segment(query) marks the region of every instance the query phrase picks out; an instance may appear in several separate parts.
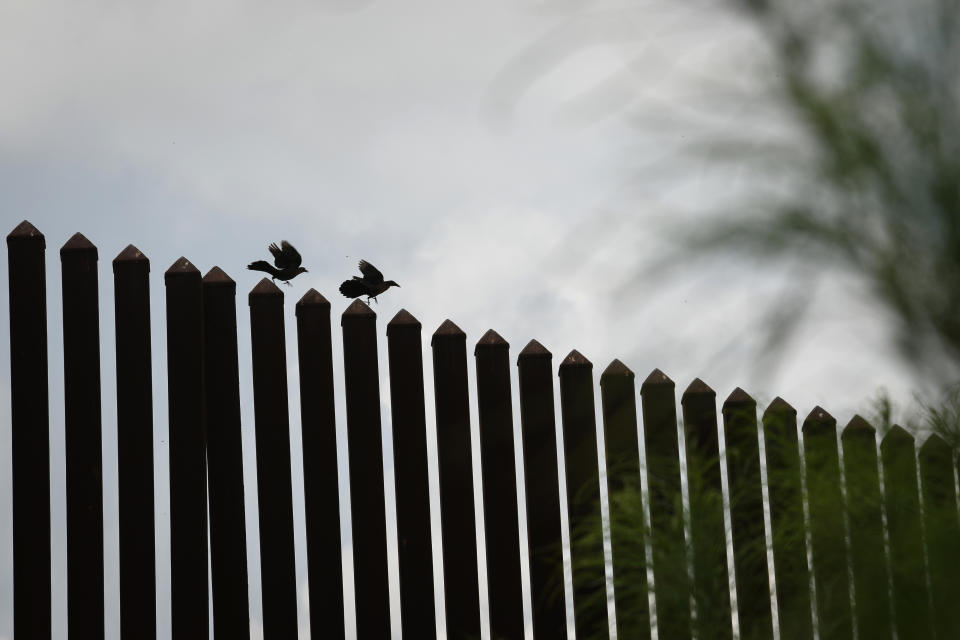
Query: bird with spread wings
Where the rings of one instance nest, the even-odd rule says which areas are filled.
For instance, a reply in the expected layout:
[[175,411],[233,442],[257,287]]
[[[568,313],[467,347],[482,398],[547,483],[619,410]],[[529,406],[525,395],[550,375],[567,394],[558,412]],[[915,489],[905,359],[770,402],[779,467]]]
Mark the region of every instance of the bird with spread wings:
[[298,251],[288,242],[283,240],[278,248],[277,243],[271,243],[268,248],[274,259],[274,266],[263,260],[252,262],[246,267],[250,270],[262,271],[271,275],[274,280],[278,279],[291,286],[289,281],[301,273],[307,272],[307,269],[301,266],[302,258]]
[[393,286],[401,286],[393,280],[384,280],[384,276],[376,267],[364,260],[360,260],[359,269],[364,276],[355,276],[351,279],[345,281],[340,285],[339,290],[343,295],[349,298],[355,298],[363,295],[367,296],[367,303],[372,299],[377,302],[377,296]]

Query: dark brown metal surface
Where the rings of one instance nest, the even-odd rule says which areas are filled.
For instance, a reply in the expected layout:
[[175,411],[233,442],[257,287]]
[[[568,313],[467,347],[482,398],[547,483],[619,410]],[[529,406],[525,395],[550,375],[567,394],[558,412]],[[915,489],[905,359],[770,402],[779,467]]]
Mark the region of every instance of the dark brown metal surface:
[[436,617],[435,613],[429,491],[421,333],[421,324],[405,310],[400,310],[387,326],[396,501],[401,615],[403,638],[436,638]]
[[104,594],[102,456],[97,259],[97,249],[78,232],[61,248],[64,357],[64,389],[67,526],[67,584],[68,636],[96,639],[104,636],[103,598]]
[[604,371],[600,379],[604,434],[605,438],[607,483],[610,499],[610,533],[612,556],[617,637],[647,640],[651,635],[645,545],[646,532],[643,526],[639,446],[634,373],[619,360],[614,360]]
[[858,637],[882,640],[889,640],[893,635],[888,588],[887,563],[883,561],[885,554],[876,437],[875,429],[859,416],[854,416],[843,430],[841,437],[843,454],[847,520],[849,528],[850,558],[852,564],[855,608]]
[[737,599],[740,637],[758,640],[773,639],[773,633],[765,534],[756,401],[738,387],[727,397],[722,408],[724,425],[731,520],[731,532],[737,593],[750,596]]
[[203,419],[203,383],[202,296],[200,272],[187,259],[180,257],[165,273],[166,301],[169,429],[171,581],[172,637],[176,640],[194,640],[207,638],[209,633],[206,452]]
[[715,392],[698,377],[685,390],[681,399],[685,440],[689,501],[691,541],[694,574],[693,593],[697,609],[696,625],[698,638],[710,637],[720,640],[732,638],[731,609],[728,586],[729,580],[726,551],[720,466],[718,429]]
[[529,559],[534,636],[540,640],[567,638],[565,607],[562,585],[562,559],[558,461],[552,373],[552,354],[536,340],[531,340],[518,356],[518,367]]
[[641,385],[641,395],[650,504],[651,531],[658,631],[660,639],[687,639],[691,638],[689,594],[690,587],[688,578],[682,515],[679,511],[681,503],[681,489],[677,431],[677,420],[674,385],[673,381],[656,368]]
[[213,267],[202,279],[203,302],[204,377],[209,499],[209,526],[214,636],[241,639],[250,638],[244,483],[243,479],[236,300],[236,283],[218,267]]
[[286,349],[283,310],[283,292],[265,277],[249,293],[256,447],[264,637],[281,639],[294,638],[297,634],[296,579],[293,522],[292,489],[286,368]]
[[149,280],[150,262],[134,245],[130,245],[113,260],[116,353],[119,528],[120,628],[122,638],[148,640],[156,637],[156,596],[152,376]]
[[478,413],[482,467],[487,575],[490,612],[491,637],[496,638],[522,638],[524,633],[522,598],[518,503],[515,463],[514,430],[511,393],[509,344],[493,330],[489,330],[476,345],[475,352]]
[[330,303],[314,289],[310,289],[296,304],[304,479],[305,511],[311,631],[332,639],[344,638],[344,608],[339,506],[339,492],[330,315]]
[[804,458],[810,522],[810,535],[816,598],[816,606],[819,635],[822,640],[849,640],[853,635],[846,548],[844,537],[843,506],[835,419],[819,406],[812,410],[803,423]]
[[355,300],[342,315],[343,347],[350,477],[350,488],[357,638],[361,640],[386,640],[391,634],[389,603],[385,505],[376,326],[376,314],[363,302]]
[[451,320],[446,320],[433,334],[432,341],[440,495],[447,634],[453,638],[478,636],[480,632],[480,617],[475,513],[466,358],[466,336]]
[[27,221],[23,221],[7,236],[8,260],[10,332],[12,499],[13,513],[13,629],[15,638],[49,639],[51,635],[51,544],[50,521],[50,469],[45,250],[45,237]]
[[559,366],[559,376],[568,510],[571,546],[575,627],[577,637],[604,638],[609,637],[599,484],[598,453],[592,370],[592,363],[574,349]]

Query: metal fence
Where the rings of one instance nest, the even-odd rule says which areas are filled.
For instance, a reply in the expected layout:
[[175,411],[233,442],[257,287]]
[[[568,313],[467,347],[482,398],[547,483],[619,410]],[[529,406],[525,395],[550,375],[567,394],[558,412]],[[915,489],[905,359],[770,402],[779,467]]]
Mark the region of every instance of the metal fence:
[[[680,438],[674,383],[657,369],[639,386],[647,476],[641,474],[634,373],[615,359],[598,379],[607,469],[599,470],[593,365],[574,350],[558,366],[576,637],[608,637],[606,567],[612,564],[617,637],[649,638],[654,625],[660,638],[773,638],[775,616],[780,638],[853,638],[960,638],[960,542],[952,449],[935,434],[916,453],[913,436],[896,426],[877,444],[875,430],[855,416],[837,437],[837,421],[818,406],[798,425],[796,411],[778,397],[757,420],[757,402],[738,388],[717,409],[715,392],[698,379],[683,392]],[[480,607],[473,482],[482,482],[490,627],[494,639],[524,636],[518,491],[524,490],[533,625],[536,638],[563,638],[568,633],[562,584],[561,513],[552,354],[533,340],[517,355],[524,487],[516,486],[509,344],[491,329],[474,346],[480,442],[471,442],[466,335],[448,320],[432,334],[446,629],[450,638],[480,637]],[[210,621],[208,586],[212,586],[213,633],[220,638],[249,638],[235,283],[217,266],[204,276],[183,257],[165,272],[169,422],[172,634],[176,638],[206,638]],[[7,236],[10,296],[15,638],[51,637],[49,430],[44,236],[26,221]],[[61,247],[63,314],[67,517],[68,633],[78,639],[104,636],[104,592],[97,249],[79,233]],[[119,497],[120,621],[124,638],[152,638],[157,634],[149,260],[132,245],[114,259]],[[267,638],[296,638],[296,585],[283,293],[266,278],[249,293],[264,633]],[[330,303],[312,289],[296,303],[310,621],[314,638],[343,637],[344,623]],[[357,637],[379,639],[391,636],[376,314],[358,299],[341,316],[349,460]],[[402,631],[405,638],[436,638],[421,324],[402,310],[386,325],[392,419]],[[604,557],[600,477],[609,487],[609,557]],[[685,449],[688,510],[684,518],[680,441]],[[481,477],[472,474],[472,446],[480,446]],[[647,584],[648,549],[653,581]]]

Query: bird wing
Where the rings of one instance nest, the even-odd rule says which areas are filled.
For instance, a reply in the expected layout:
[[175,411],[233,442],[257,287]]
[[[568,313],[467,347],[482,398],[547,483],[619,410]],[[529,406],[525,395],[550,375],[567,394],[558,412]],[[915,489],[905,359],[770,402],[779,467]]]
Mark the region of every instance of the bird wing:
[[279,247],[274,243],[269,246],[269,250],[274,257],[274,264],[280,269],[295,268],[300,266],[302,262],[302,258],[298,251],[288,242],[284,240]]
[[372,283],[378,283],[383,282],[384,278],[383,274],[374,266],[364,260],[360,260],[359,265],[359,269],[364,276],[364,279]]

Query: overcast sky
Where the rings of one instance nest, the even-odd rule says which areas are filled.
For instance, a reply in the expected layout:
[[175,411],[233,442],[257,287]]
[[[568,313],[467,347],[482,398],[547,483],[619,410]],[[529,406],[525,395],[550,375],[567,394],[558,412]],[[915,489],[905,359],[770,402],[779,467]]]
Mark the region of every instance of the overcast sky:
[[[642,378],[657,366],[674,379],[679,393],[698,375],[724,397],[740,385],[762,402],[781,394],[803,416],[820,403],[844,425],[882,385],[904,400],[912,387],[889,349],[887,327],[864,301],[857,283],[834,273],[820,274],[816,313],[775,370],[757,369],[748,322],[795,272],[726,261],[658,287],[630,275],[658,250],[665,221],[696,220],[701,210],[750,186],[755,177],[692,156],[677,168],[675,149],[698,133],[675,123],[705,115],[762,134],[753,101],[729,99],[730,91],[755,85],[762,49],[742,19],[704,3],[634,2],[582,16],[568,3],[497,0],[471,3],[323,0],[163,2],[9,0],[0,4],[0,226],[6,234],[25,218],[46,235],[50,363],[54,638],[66,635],[62,339],[58,248],[78,230],[100,248],[107,637],[118,637],[116,441],[111,260],[130,242],[151,258],[160,637],[169,634],[169,538],[163,272],[182,254],[205,273],[216,264],[237,281],[252,623],[256,636],[261,615],[247,293],[260,279],[244,265],[267,256],[266,244],[286,238],[298,247],[309,271],[285,288],[301,629],[307,635],[302,479],[293,304],[311,286],[332,301],[337,388],[342,397],[339,315],[348,304],[335,288],[364,257],[401,284],[375,304],[383,352],[385,323],[402,307],[423,322],[427,381],[431,381],[429,335],[448,317],[467,333],[468,350],[491,327],[510,342],[512,359],[534,337],[553,352],[555,366],[575,347],[594,363],[595,379],[613,358],[620,358]],[[10,517],[0,517],[0,640],[12,639],[12,565]],[[10,470],[9,342],[2,339],[0,354],[0,469]],[[10,472],[0,473],[0,514],[10,514]],[[8,300],[0,295],[0,331],[9,335]],[[342,404],[338,409],[342,476],[345,428]],[[384,431],[389,434],[389,397],[384,387]],[[392,512],[392,469],[387,469],[388,512]]]

